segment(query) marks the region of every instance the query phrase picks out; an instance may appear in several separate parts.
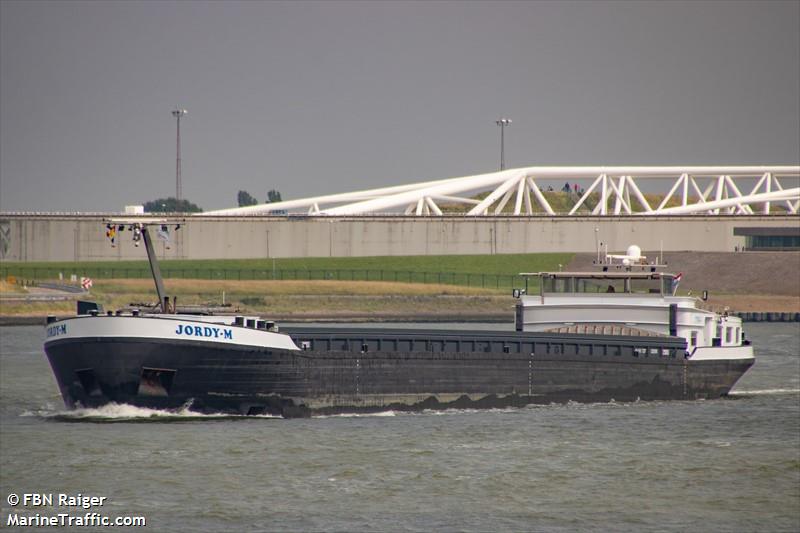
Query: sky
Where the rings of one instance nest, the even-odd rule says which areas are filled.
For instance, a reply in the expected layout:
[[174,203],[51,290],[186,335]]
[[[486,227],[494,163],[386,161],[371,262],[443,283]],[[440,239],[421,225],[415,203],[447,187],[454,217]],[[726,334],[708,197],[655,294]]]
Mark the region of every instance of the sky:
[[280,191],[284,200],[489,172],[499,167],[500,138],[497,118],[513,119],[505,134],[506,167],[565,165],[799,164],[800,160],[800,2],[386,2],[89,2],[0,1],[0,211],[121,211],[124,206],[175,195],[176,121],[170,112],[178,106],[189,111],[181,122],[183,196],[206,210],[236,207],[239,189],[264,202],[270,188]]

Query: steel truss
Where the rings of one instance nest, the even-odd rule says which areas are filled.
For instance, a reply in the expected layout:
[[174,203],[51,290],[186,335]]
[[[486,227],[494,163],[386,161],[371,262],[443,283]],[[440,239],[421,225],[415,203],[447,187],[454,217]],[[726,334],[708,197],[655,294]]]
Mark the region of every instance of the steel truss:
[[[459,213],[448,209],[448,214],[482,216],[495,214],[532,215],[641,215],[645,216],[703,214],[753,215],[774,213],[777,204],[781,213],[797,214],[800,207],[800,166],[618,166],[614,167],[527,167],[484,174],[390,187],[329,195],[202,213],[208,215],[232,216],[300,213],[310,215],[345,216],[390,213],[421,216],[443,215],[442,205],[464,207]],[[544,184],[552,191],[552,183],[562,182],[575,202],[567,212],[556,212],[546,198]],[[657,207],[652,207],[643,190],[665,196]],[[663,194],[665,181],[672,184],[667,193]],[[589,186],[574,190],[578,181]],[[513,210],[505,210],[513,198]]]

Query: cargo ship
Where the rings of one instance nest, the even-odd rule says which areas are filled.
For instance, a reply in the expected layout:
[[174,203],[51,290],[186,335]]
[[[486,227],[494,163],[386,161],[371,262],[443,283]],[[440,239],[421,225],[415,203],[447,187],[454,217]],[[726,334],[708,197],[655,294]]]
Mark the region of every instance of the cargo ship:
[[549,272],[524,274],[527,287],[515,290],[515,329],[506,331],[428,330],[351,327],[282,327],[260,317],[181,313],[165,292],[148,227],[167,223],[166,219],[111,219],[110,224],[129,227],[135,239],[144,240],[159,299],[159,312],[131,309],[103,312],[99,305],[85,304],[76,317],[47,319],[44,347],[66,407],[96,407],[113,402],[160,409],[187,408],[201,412],[300,417],[322,414],[460,408],[497,408],[572,401],[585,402],[710,399],[725,396],[754,362],[753,347],[746,338],[739,318],[701,309],[694,298],[675,296],[679,276],[661,272],[633,247],[623,257],[606,254],[595,272]]

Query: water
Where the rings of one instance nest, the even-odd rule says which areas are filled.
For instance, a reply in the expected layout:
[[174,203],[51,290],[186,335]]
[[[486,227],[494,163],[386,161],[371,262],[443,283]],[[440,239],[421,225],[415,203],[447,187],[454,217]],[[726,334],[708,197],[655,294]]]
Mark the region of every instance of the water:
[[[144,516],[151,531],[259,530],[264,531],[596,531],[800,531],[800,329],[797,324],[758,323],[746,327],[756,345],[757,362],[728,399],[708,401],[543,406],[520,409],[339,416],[300,420],[196,415],[188,411],[169,413],[123,406],[73,412],[65,411],[41,348],[42,330],[37,327],[0,328],[0,490],[3,528],[10,514],[55,514],[64,508],[11,507],[7,502],[9,493],[66,493],[108,497],[105,505],[91,509],[107,516]],[[87,510],[66,511],[83,517]]]

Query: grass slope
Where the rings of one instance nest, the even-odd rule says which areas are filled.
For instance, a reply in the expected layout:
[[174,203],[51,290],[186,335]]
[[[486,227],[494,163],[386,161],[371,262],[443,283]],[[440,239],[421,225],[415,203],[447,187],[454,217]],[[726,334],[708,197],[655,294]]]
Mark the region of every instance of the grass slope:
[[[550,254],[406,256],[319,258],[253,259],[201,260],[167,260],[159,262],[164,278],[209,279],[274,279],[305,279],[358,280],[437,283],[493,287],[509,286],[518,273],[557,269],[571,260],[574,254]],[[61,272],[67,278],[72,274],[100,279],[112,279],[150,277],[147,261],[104,261],[100,262],[55,262],[5,263],[0,270],[0,275],[4,278],[9,275],[34,280],[56,279]]]

